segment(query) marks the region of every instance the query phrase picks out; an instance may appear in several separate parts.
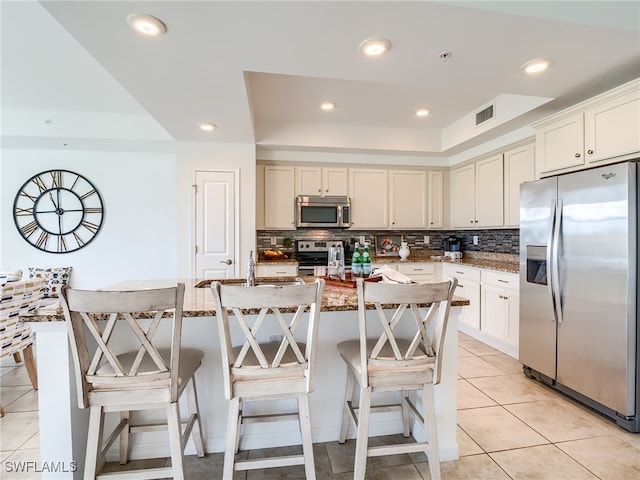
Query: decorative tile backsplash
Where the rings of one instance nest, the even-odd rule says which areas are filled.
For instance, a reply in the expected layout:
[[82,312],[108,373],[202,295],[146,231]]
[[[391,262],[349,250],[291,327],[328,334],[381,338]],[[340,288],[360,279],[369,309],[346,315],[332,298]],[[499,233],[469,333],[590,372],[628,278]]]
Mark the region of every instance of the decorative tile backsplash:
[[[296,230],[257,230],[257,244],[258,250],[273,248],[285,248],[283,244],[285,239],[300,240],[338,240],[349,241],[353,239],[358,242],[360,237],[364,236],[366,241],[373,243],[375,235],[401,234],[411,249],[444,250],[444,239],[454,235],[461,239],[462,251],[507,253],[512,254],[519,254],[519,229],[479,230],[470,230],[462,231],[458,230],[402,231],[363,231],[339,229],[298,229]],[[429,244],[425,246],[424,239],[425,235],[429,236]],[[473,236],[478,236],[478,245],[473,244]],[[272,237],[277,241],[275,246],[271,244]]]

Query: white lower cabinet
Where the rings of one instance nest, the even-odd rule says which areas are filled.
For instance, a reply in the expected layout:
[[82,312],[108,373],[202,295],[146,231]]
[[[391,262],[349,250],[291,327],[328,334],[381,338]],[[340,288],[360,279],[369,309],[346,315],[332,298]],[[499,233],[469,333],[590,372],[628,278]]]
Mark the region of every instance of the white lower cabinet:
[[458,265],[445,263],[442,267],[442,277],[445,281],[449,278],[455,278],[459,281],[455,293],[455,295],[469,300],[470,304],[462,308],[461,314],[459,320],[459,330],[473,336],[474,332],[479,331],[480,325],[480,270],[472,267],[465,267]]
[[519,274],[508,273],[444,263],[442,269],[442,278],[454,277],[458,279],[458,285],[455,294],[470,301],[470,305],[462,308],[459,324],[460,331],[500,351],[517,359],[518,355],[519,315]]
[[480,330],[482,334],[494,338],[496,348],[518,359],[519,311],[519,276],[509,273],[484,270],[481,273],[481,323]]
[[298,276],[298,265],[294,263],[280,264],[266,264],[258,263],[256,266],[256,277],[279,277]]

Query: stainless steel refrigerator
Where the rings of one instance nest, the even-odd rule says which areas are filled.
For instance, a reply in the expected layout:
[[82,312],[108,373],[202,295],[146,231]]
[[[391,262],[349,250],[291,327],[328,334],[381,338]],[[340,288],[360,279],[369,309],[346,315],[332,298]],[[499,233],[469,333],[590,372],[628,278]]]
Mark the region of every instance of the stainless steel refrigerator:
[[521,186],[520,231],[520,311],[519,356],[526,375],[540,380],[615,420],[621,427],[634,432],[640,431],[640,387],[638,351],[640,345],[638,280],[638,240],[639,172],[637,160],[577,172],[526,183]]

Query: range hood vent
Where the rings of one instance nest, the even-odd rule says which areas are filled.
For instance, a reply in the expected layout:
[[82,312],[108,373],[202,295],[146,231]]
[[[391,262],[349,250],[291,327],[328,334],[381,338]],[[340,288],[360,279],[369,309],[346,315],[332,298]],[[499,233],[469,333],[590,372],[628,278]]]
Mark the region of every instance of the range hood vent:
[[494,105],[490,105],[490,106],[476,113],[476,126],[478,126],[491,119],[494,117]]

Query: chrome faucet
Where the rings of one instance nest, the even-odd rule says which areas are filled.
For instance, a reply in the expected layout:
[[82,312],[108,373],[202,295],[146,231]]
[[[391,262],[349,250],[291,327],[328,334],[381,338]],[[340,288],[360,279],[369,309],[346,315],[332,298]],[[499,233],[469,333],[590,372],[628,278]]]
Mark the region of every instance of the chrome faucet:
[[247,271],[246,284],[248,286],[255,286],[256,281],[256,277],[255,273],[256,265],[253,256],[253,251],[250,251],[249,259],[247,267]]

